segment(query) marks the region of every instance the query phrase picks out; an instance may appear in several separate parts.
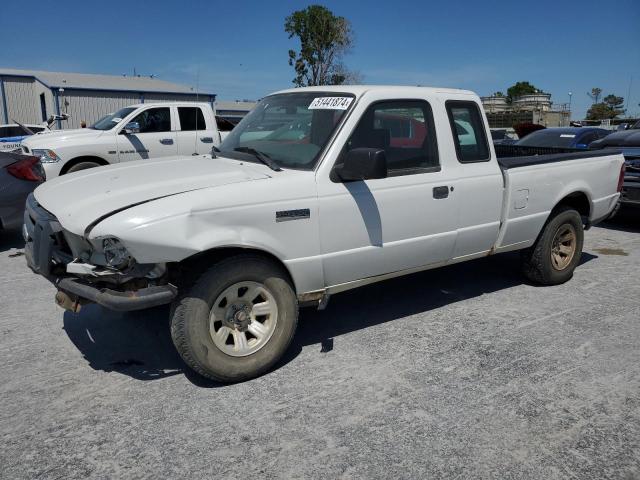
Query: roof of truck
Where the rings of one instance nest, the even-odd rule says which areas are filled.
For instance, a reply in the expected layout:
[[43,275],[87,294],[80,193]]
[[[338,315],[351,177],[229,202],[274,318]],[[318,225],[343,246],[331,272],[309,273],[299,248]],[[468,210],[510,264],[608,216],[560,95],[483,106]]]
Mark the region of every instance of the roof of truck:
[[152,107],[167,106],[183,106],[192,107],[196,106],[207,107],[211,107],[211,103],[205,102],[176,101],[162,101],[156,102],[151,100],[150,102],[131,104],[123,108],[134,108],[147,107],[154,106]]
[[312,91],[350,93],[359,96],[369,91],[395,91],[405,93],[408,91],[412,91],[424,93],[446,93],[455,94],[476,95],[474,91],[467,90],[439,87],[406,86],[392,85],[335,85],[331,86],[321,86],[294,88],[279,91],[275,93],[289,93],[305,91]]

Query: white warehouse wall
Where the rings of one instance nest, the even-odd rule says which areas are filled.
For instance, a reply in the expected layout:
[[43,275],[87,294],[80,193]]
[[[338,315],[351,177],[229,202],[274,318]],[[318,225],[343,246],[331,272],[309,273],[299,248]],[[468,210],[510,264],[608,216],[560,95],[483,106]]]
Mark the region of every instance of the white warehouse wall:
[[[127,106],[140,103],[143,98],[145,103],[173,101],[191,101],[210,102],[211,95],[200,95],[164,93],[150,93],[131,91],[107,91],[66,88],[63,92],[55,91],[58,97],[57,107],[54,94],[51,89],[32,77],[18,77],[5,75],[0,77],[3,83],[6,100],[8,124],[15,120],[22,123],[32,123],[39,124],[43,122],[40,100],[41,93],[45,95],[46,113],[47,117],[58,113],[58,107],[61,114],[66,113],[71,117],[66,121],[62,121],[60,125],[62,129],[80,128],[82,120],[89,126],[107,114]],[[0,123],[5,123],[4,115],[3,100],[0,96]],[[53,128],[58,128],[55,122]]]
[[80,128],[82,121],[85,121],[88,127],[109,113],[116,111],[126,106],[139,103],[140,99],[140,95],[133,92],[108,92],[86,91],[75,90],[77,91],[65,91],[59,95],[60,113],[66,113],[72,116],[68,120],[61,123],[62,129],[76,128]]
[[[31,78],[11,77],[2,77],[6,98],[6,102],[8,118],[8,123],[12,123],[14,120],[23,123],[41,123],[40,116],[39,100],[36,102],[35,88],[34,87],[35,80]],[[1,115],[4,116],[4,111]]]

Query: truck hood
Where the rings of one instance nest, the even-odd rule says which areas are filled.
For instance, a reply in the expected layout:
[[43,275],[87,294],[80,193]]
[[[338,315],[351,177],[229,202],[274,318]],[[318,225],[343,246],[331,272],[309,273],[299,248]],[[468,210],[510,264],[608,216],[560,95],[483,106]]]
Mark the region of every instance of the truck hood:
[[103,131],[84,128],[82,129],[60,130],[45,132],[36,134],[29,137],[23,141],[23,145],[27,146],[32,149],[35,148],[50,148],[54,147],[53,143],[64,142],[77,139],[79,137],[85,137],[93,135],[94,137],[98,137],[102,135]]
[[121,211],[132,206],[179,193],[230,184],[271,178],[260,171],[262,167],[255,164],[249,164],[219,157],[214,159],[209,156],[190,157],[171,157],[159,160],[137,161],[91,169],[61,176],[47,182],[36,189],[34,194],[37,201],[41,206],[56,216],[63,227],[74,234],[83,235],[86,228],[113,213]]

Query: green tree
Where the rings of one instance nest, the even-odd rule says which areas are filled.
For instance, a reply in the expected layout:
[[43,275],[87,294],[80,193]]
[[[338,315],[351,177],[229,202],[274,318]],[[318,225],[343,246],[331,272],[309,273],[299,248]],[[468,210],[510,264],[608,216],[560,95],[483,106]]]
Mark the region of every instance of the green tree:
[[603,102],[605,103],[613,109],[619,111],[618,115],[626,112],[623,108],[624,104],[624,98],[611,94],[610,94],[603,98]]
[[592,88],[590,93],[588,92],[587,91],[587,95],[592,99],[594,104],[598,104],[599,103],[599,99],[602,93],[602,89],[597,87],[593,87],[595,88]]
[[623,107],[625,98],[610,94],[603,98],[603,102],[595,102],[587,112],[587,119],[592,120],[596,120],[611,119],[615,118],[619,115],[624,114],[626,110]]
[[327,85],[349,83],[358,78],[359,74],[349,71],[342,62],[343,57],[353,45],[353,35],[350,22],[343,17],[334,15],[329,9],[320,5],[312,5],[303,10],[295,11],[285,19],[285,32],[289,34],[289,38],[297,37],[300,42],[300,51],[289,50],[289,65],[294,67],[296,74],[293,83],[297,86]]
[[521,96],[531,94],[542,93],[542,91],[527,81],[519,81],[507,89],[507,97],[510,102]]

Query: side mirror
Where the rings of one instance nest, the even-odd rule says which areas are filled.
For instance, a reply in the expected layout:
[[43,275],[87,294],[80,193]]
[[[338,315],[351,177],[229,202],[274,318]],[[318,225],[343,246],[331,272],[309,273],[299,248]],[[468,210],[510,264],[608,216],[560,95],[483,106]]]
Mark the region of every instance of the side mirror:
[[342,164],[337,164],[333,171],[340,181],[345,182],[373,179],[378,179],[387,178],[388,172],[385,151],[381,149],[373,148],[356,148],[349,151],[346,155]]
[[135,134],[140,132],[140,126],[138,122],[130,122],[125,125],[124,130],[123,130],[125,134]]

